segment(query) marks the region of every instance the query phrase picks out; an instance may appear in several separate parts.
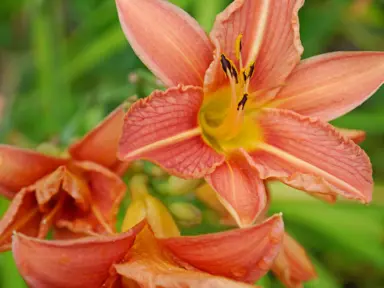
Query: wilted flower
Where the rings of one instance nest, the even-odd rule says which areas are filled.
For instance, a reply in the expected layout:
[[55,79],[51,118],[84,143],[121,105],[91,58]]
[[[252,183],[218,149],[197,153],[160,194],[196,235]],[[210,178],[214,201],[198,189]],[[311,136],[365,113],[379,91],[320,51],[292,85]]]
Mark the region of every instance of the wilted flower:
[[339,52],[321,55],[299,62],[303,49],[300,42],[298,12],[304,1],[235,0],[225,11],[218,15],[209,39],[193,18],[177,7],[165,1],[155,0],[116,0],[122,28],[136,53],[158,78],[171,88],[164,92],[158,91],[133,105],[126,115],[118,156],[126,161],[142,158],[151,160],[175,175],[186,178],[205,178],[219,194],[221,201],[230,212],[240,226],[251,225],[266,206],[266,195],[263,180],[277,179],[293,187],[304,190],[316,196],[331,198],[340,195],[366,203],[371,201],[373,183],[371,166],[368,155],[347,136],[361,139],[365,133],[358,131],[350,131],[346,133],[326,123],[350,111],[367,99],[383,82],[384,52]]
[[195,236],[180,236],[177,226],[163,204],[157,199],[148,194],[145,183],[145,177],[135,176],[130,183],[132,198],[123,226],[124,234],[107,237],[94,237],[80,240],[58,241],[45,241],[16,234],[13,241],[13,251],[16,263],[22,276],[31,287],[123,287],[127,288],[144,287],[193,287],[197,288],[212,287],[255,287],[245,283],[252,283],[268,271],[279,250],[283,235],[283,223],[280,215],[273,216],[259,225],[220,233]]
[[34,151],[21,149],[5,145],[0,145],[0,193],[13,200],[0,222],[0,250],[5,250],[10,248],[12,232],[17,231],[34,237],[45,238],[51,226],[55,226],[54,235],[57,238],[78,237],[103,233],[113,233],[118,207],[126,189],[125,185],[115,172],[120,172],[126,165],[117,160],[116,155],[117,147],[123,121],[123,108],[118,108],[98,126],[78,142],[69,147],[70,158],[48,156]]

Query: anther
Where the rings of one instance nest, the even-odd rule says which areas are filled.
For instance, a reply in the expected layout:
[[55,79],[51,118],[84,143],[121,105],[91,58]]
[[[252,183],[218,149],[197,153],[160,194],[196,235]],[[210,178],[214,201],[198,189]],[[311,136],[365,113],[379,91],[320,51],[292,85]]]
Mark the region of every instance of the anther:
[[250,67],[249,66],[249,71],[247,76],[249,77],[247,78],[251,78],[253,76],[255,69],[255,63],[252,63]]
[[231,67],[232,66],[230,62],[223,53],[222,55],[221,53],[221,61],[220,59],[222,67],[222,68],[227,76],[229,72],[231,74],[232,74],[231,71],[232,70]]
[[242,47],[242,39],[243,35],[241,34],[240,33],[236,39],[235,50],[236,53],[236,57],[239,61],[241,57]]
[[237,110],[239,111],[241,107],[242,110],[244,110],[246,102],[247,102],[248,98],[248,94],[246,92],[243,96],[243,98],[241,100],[238,104]]
[[240,83],[239,82],[238,79],[238,74],[236,69],[233,65],[231,68],[231,75],[234,79],[235,77],[236,84]]

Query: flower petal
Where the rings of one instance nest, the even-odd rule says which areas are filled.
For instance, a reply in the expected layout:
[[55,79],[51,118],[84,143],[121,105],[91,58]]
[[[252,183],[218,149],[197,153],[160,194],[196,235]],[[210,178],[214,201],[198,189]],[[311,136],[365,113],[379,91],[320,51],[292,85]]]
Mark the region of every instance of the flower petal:
[[338,132],[344,136],[345,137],[349,138],[353,141],[358,144],[364,141],[366,137],[366,132],[361,130],[357,130],[340,128],[336,128]]
[[24,187],[32,184],[40,178],[53,171],[59,166],[65,163],[67,160],[48,156],[29,150],[22,149],[6,145],[0,145],[0,184],[2,193],[14,196],[14,194]]
[[188,270],[180,267],[175,263],[158,243],[151,231],[147,228],[142,231],[138,236],[134,246],[131,251],[129,260],[124,263],[115,265],[118,274],[123,275],[123,287],[158,287],[177,288],[181,287],[186,288],[224,288],[228,287],[239,288],[252,288],[253,286],[237,282],[198,271],[194,270]]
[[202,86],[204,74],[212,60],[213,53],[211,44],[206,34],[196,21],[184,11],[178,7],[165,1],[157,0],[116,0],[121,26],[128,40],[138,56],[158,78],[170,87],[180,84]]
[[214,275],[218,275],[244,282],[253,283],[267,272],[270,268],[279,251],[283,237],[284,227],[281,215],[275,215],[259,225],[247,228],[233,230],[220,233],[196,236],[178,237],[158,240],[173,253],[179,263],[187,267],[190,266]]
[[33,190],[23,189],[14,197],[6,212],[2,217],[0,221],[0,251],[7,250],[11,248],[11,238],[13,231],[21,232],[27,235],[37,236],[39,228],[39,224],[41,219],[41,215],[34,195]]
[[259,172],[262,179],[278,179],[290,186],[310,192],[330,194],[338,194],[351,199],[357,199],[364,203],[371,202],[373,185],[371,163],[364,151],[351,140],[342,136],[329,124],[316,119],[300,115],[289,110],[271,109],[265,109],[260,116],[260,124],[264,132],[265,142],[259,144],[259,149],[251,153],[250,162]]
[[223,161],[224,157],[218,154],[204,142],[201,136],[201,131],[198,125],[198,114],[203,98],[203,94],[200,88],[189,86],[185,87],[180,86],[168,89],[166,92],[155,91],[151,96],[141,100],[132,105],[125,118],[122,137],[120,141],[119,152],[119,158],[123,160],[128,161],[144,158],[159,164],[173,174],[184,177],[194,177],[199,178],[210,172]]
[[337,52],[317,56],[304,60],[292,73],[287,81],[287,85],[282,89],[276,98],[278,107],[280,108],[293,110],[301,114],[309,116],[315,116],[325,121],[329,121],[347,113],[361,104],[373,94],[384,82],[384,52]]
[[[117,212],[120,204],[125,194],[126,187],[123,181],[115,174],[109,170],[95,163],[89,162],[76,162],[75,165],[82,170],[82,180],[89,185],[87,187],[89,195],[88,203],[81,209],[77,209],[73,205],[64,210],[60,218],[56,221],[56,225],[62,228],[64,227],[73,232],[79,233],[94,232],[98,233],[113,232],[115,229]],[[64,191],[71,190],[76,190],[68,188],[63,187]]]
[[266,193],[264,183],[259,177],[256,169],[252,167],[244,160],[239,157],[237,158],[232,157],[214,170],[215,171],[205,177],[206,180],[218,194],[219,199],[231,214],[234,218],[240,227],[246,227],[252,225],[260,213],[262,212],[266,205]]
[[118,163],[118,160],[116,154],[123,124],[124,115],[124,111],[122,107],[118,107],[103,121],[95,128],[86,135],[80,140],[69,147],[69,152],[74,159],[82,161],[88,161],[96,163],[105,167],[112,168]]
[[314,268],[310,260],[302,246],[293,239],[289,234],[285,233],[282,248],[272,267],[272,270],[283,283],[286,287],[291,288],[302,287],[303,282],[309,281],[313,279],[317,276]]
[[46,287],[69,288],[92,287],[100,287],[109,276],[111,266],[116,263],[122,260],[133,244],[137,233],[144,227],[142,222],[131,230],[123,234],[117,236],[103,237],[93,237],[70,241],[46,241],[28,237],[21,234],[16,234],[13,238],[13,242],[12,249],[16,264],[20,273],[30,287],[37,287],[42,288]]
[[298,11],[303,4],[304,0],[278,1],[263,0],[259,1],[247,0],[239,0],[233,2],[228,8],[217,17],[214,27],[211,33],[212,42],[216,44],[216,51],[215,62],[212,63],[206,75],[206,89],[210,90],[214,87],[219,86],[224,74],[221,70],[220,63],[220,53],[224,53],[237,63],[235,55],[235,45],[237,37],[242,33],[242,53],[244,66],[246,67],[255,61],[255,72],[251,80],[250,89],[252,91],[274,87],[283,84],[286,78],[299,62],[303,49],[300,41],[298,15]]

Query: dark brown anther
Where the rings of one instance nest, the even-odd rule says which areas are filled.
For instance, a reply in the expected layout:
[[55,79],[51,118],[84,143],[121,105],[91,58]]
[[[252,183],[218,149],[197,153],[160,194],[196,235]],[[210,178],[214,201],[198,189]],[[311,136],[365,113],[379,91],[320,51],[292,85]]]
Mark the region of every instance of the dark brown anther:
[[243,78],[245,83],[247,79],[248,78],[246,73],[247,72],[243,71]]
[[241,107],[242,110],[244,110],[246,102],[247,102],[248,98],[248,94],[246,92],[243,96],[243,98],[241,100],[238,104],[237,110],[239,111]]
[[255,63],[254,63],[250,66],[248,74],[248,78],[251,78],[253,76],[255,69]]
[[224,54],[221,54],[221,61],[220,59],[222,68],[227,76],[228,72],[231,74],[232,74],[231,67],[232,66],[230,62],[225,56]]
[[234,79],[235,79],[236,83],[237,85],[239,81],[238,80],[238,74],[235,67],[233,66],[231,66],[231,74]]

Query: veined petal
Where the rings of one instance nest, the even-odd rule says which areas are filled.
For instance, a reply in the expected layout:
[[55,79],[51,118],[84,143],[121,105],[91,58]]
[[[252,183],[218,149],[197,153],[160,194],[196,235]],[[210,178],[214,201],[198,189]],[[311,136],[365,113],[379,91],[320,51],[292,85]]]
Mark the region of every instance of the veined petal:
[[283,283],[289,288],[297,288],[302,287],[303,282],[309,281],[313,279],[317,276],[314,268],[310,260],[302,246],[288,234],[286,232],[284,235],[283,246],[272,267],[272,270]]
[[303,49],[300,41],[298,17],[298,11],[303,4],[304,0],[275,1],[261,0],[262,1],[244,0],[236,0],[228,8],[217,17],[214,27],[211,33],[212,42],[216,45],[216,56],[214,61],[207,72],[205,80],[207,90],[212,90],[221,84],[224,77],[220,65],[220,53],[224,53],[232,59],[236,59],[235,54],[235,45],[237,37],[242,34],[242,51],[244,68],[255,61],[255,72],[250,85],[251,92],[258,90],[267,89],[283,84],[286,78],[299,62]]
[[137,102],[131,106],[125,117],[122,136],[120,142],[118,155],[121,160],[128,161],[143,158],[157,163],[172,173],[184,177],[194,177],[199,178],[210,172],[224,160],[224,156],[218,154],[203,141],[198,123],[198,114],[203,98],[203,94],[200,88],[189,86],[185,87],[179,86],[177,87],[168,89],[166,92],[156,91],[150,96]]
[[29,150],[22,149],[6,145],[0,145],[0,181],[1,191],[9,196],[14,194],[24,187],[32,184],[40,178],[53,171],[59,166],[65,163],[67,160],[48,156]]
[[175,258],[181,265],[190,266],[214,275],[218,275],[244,282],[253,283],[267,272],[270,268],[279,251],[283,237],[284,227],[281,215],[275,215],[259,225],[247,228],[233,230],[225,232],[205,235],[195,236],[177,237],[159,240],[167,249],[171,251]]
[[384,82],[384,52],[337,52],[317,56],[304,60],[292,73],[287,81],[286,85],[280,92],[276,98],[278,107],[280,108],[293,110],[301,114],[309,116],[315,116],[325,121],[330,121],[352,110],[361,104],[371,96]]
[[345,137],[349,138],[353,141],[358,144],[364,141],[366,137],[366,132],[361,130],[357,130],[340,128],[336,128],[336,129],[339,133]]
[[124,111],[122,107],[118,107],[103,121],[95,128],[86,135],[80,140],[69,147],[69,152],[74,159],[82,161],[88,161],[96,163],[105,167],[111,168],[118,163],[118,160],[116,154],[123,124],[124,115]]
[[220,201],[224,205],[234,218],[240,227],[246,227],[252,225],[258,216],[263,210],[266,204],[266,193],[264,183],[259,177],[256,169],[250,166],[247,161],[239,157],[235,158],[229,159],[215,169],[215,171],[205,177],[206,180],[217,193]]
[[11,248],[11,239],[13,231],[17,231],[34,237],[38,235],[39,226],[42,216],[40,213],[33,191],[28,189],[23,189],[14,197],[7,210],[0,220],[0,251],[7,250]]
[[359,200],[364,203],[371,202],[373,185],[371,163],[364,151],[351,140],[342,136],[329,124],[314,118],[303,116],[288,110],[272,109],[264,109],[260,117],[259,122],[264,132],[265,142],[259,144],[259,149],[251,153],[250,163],[258,170],[262,179],[276,178],[293,187],[311,192],[342,195],[347,198]]
[[228,287],[239,288],[252,288],[253,286],[237,282],[198,271],[185,269],[177,265],[163,248],[159,244],[150,230],[146,227],[138,236],[136,241],[131,251],[129,259],[125,263],[115,265],[116,270],[123,278],[122,282],[124,287],[158,287],[177,288],[181,287],[186,288],[224,288]]
[[144,226],[142,222],[131,230],[118,236],[102,237],[91,237],[78,240],[66,241],[46,241],[28,237],[18,233],[13,238],[12,250],[16,264],[20,273],[29,286],[42,288],[49,287],[65,288],[100,287],[109,276],[111,266],[116,263],[122,260],[132,246],[136,236]]
[[204,74],[213,58],[212,46],[206,34],[196,21],[179,7],[162,0],[116,0],[121,25],[124,32],[133,49],[139,57],[157,77],[170,87],[180,84],[202,86],[203,82]]

